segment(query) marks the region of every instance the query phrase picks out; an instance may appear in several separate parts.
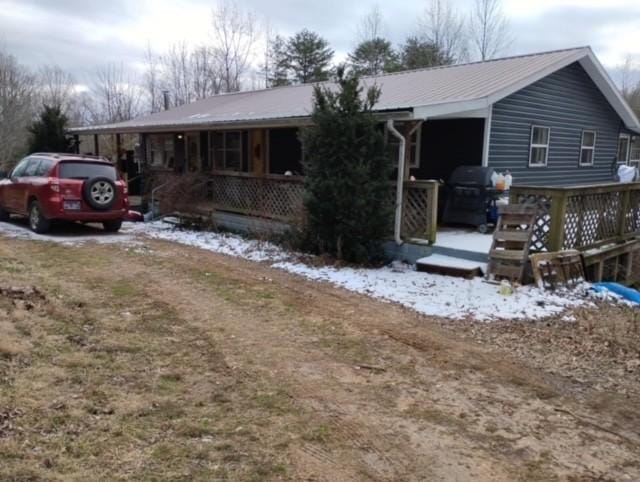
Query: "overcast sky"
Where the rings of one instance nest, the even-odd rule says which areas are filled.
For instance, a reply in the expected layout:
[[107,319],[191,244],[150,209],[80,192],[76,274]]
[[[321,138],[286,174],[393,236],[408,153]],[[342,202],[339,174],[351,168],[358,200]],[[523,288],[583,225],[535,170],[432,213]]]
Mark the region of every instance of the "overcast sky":
[[[171,44],[183,40],[195,44],[209,40],[212,0],[0,0],[0,44],[26,65],[56,64],[72,72],[80,81],[87,78],[97,65],[114,60],[140,67],[147,43],[159,52]],[[510,21],[513,41],[506,54],[517,54],[586,45],[590,45],[607,68],[613,70],[629,53],[640,61],[640,0],[504,0],[504,10]],[[305,27],[319,33],[327,39],[341,59],[354,46],[358,21],[376,4],[375,0],[331,0],[313,1],[291,0],[238,0],[240,5],[255,12],[258,16],[269,21],[274,32],[289,35]],[[416,32],[416,21],[425,8],[426,0],[377,1],[383,15],[386,35],[397,45],[407,36]],[[474,0],[451,0],[460,12],[468,12]]]

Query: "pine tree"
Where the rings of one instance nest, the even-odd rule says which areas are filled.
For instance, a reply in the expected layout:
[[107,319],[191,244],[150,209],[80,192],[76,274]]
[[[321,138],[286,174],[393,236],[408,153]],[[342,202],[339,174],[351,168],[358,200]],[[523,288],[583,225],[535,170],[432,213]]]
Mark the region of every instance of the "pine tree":
[[61,153],[72,152],[73,148],[73,141],[66,136],[66,127],[69,119],[62,112],[60,107],[53,107],[45,105],[38,119],[30,126],[29,130],[31,137],[29,147],[29,152],[59,152]]
[[288,71],[292,80],[298,83],[307,83],[327,80],[330,75],[330,64],[335,52],[328,46],[328,42],[317,34],[305,29],[288,39],[286,45],[284,58],[281,65],[284,70]]
[[391,72],[398,69],[399,65],[399,61],[397,53],[393,49],[391,43],[383,38],[377,37],[377,38],[360,42],[354,51],[349,56],[349,61],[353,69],[360,75],[378,75],[385,72]]
[[443,65],[448,65],[452,64],[454,59],[449,57],[434,43],[427,41],[421,40],[417,37],[409,37],[401,48],[401,57],[402,67],[407,70],[431,67]]
[[308,215],[308,233],[312,247],[319,252],[328,253],[346,261],[359,262],[369,261],[381,255],[381,242],[390,232],[392,206],[389,190],[389,179],[391,163],[384,145],[384,136],[373,114],[373,108],[380,95],[380,90],[376,87],[369,88],[364,96],[356,73],[346,74],[341,66],[337,73],[338,90],[316,85],[314,92],[313,126],[304,130],[302,134],[305,151],[305,204]]
[[289,79],[288,66],[287,44],[286,39],[278,35],[272,39],[268,55],[269,68],[268,77],[268,86],[273,87],[282,86],[291,84],[291,80]]

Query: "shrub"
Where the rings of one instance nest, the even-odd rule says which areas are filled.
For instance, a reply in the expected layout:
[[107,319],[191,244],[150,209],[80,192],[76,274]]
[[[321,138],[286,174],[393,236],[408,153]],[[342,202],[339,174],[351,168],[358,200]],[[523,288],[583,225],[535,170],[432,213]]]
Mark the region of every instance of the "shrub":
[[340,67],[337,74],[337,87],[315,86],[314,94],[313,126],[303,130],[302,135],[305,152],[305,204],[308,216],[307,221],[308,239],[312,248],[321,253],[327,253],[342,260],[354,262],[372,261],[382,255],[382,242],[390,232],[392,207],[389,180],[391,165],[384,143],[383,133],[373,114],[373,108],[381,93],[377,87],[370,87],[364,96],[357,74],[348,74]]

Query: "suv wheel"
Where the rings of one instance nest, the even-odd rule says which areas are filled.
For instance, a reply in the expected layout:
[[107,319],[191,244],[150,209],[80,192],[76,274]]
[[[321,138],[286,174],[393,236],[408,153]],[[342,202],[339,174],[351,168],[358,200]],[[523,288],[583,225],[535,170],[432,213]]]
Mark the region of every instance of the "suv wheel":
[[51,221],[45,217],[37,201],[33,201],[30,206],[29,213],[29,224],[31,229],[36,233],[41,234],[46,233],[50,229],[51,225]]
[[122,221],[120,220],[113,220],[111,221],[105,221],[101,224],[103,224],[104,231],[113,233],[118,232],[122,225]]

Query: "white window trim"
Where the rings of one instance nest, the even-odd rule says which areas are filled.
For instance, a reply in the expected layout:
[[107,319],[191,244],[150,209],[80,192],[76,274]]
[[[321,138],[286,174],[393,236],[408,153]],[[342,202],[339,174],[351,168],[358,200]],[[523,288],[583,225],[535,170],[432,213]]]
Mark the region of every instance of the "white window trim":
[[[243,130],[225,130],[221,131],[209,131],[208,138],[208,151],[210,169],[217,170],[235,172],[243,172],[242,168],[244,156],[243,147]],[[238,133],[240,136],[240,144],[239,148],[240,156],[240,170],[227,169],[226,164],[226,155],[227,149],[226,145],[227,141],[226,135],[230,133]],[[223,134],[223,150],[225,153],[225,158],[223,161],[224,167],[218,167],[215,157],[215,150],[213,140],[213,135],[217,133]]]
[[[538,125],[531,125],[530,139],[529,160],[529,167],[547,167],[548,163],[549,148],[550,144],[551,134],[551,128],[549,127]],[[535,129],[546,129],[548,133],[547,136],[547,144],[533,144],[533,137]],[[532,163],[532,153],[534,148],[545,148],[545,158],[544,163]]]
[[617,165],[628,165],[629,161],[631,145],[631,136],[628,134],[619,134],[617,149],[617,154],[619,153],[620,141],[622,139],[626,139],[627,141],[627,147],[624,161],[621,162],[619,159]]
[[[579,165],[587,167],[594,165],[595,159],[595,149],[597,141],[597,131],[590,129],[586,129],[582,131],[581,141],[581,145],[579,161]],[[594,139],[593,146],[585,146],[584,139],[585,133],[593,133]],[[582,160],[583,151],[588,150],[592,151],[591,158],[591,163],[583,163]]]
[[[409,168],[416,169],[420,167],[421,146],[422,126],[421,124],[414,133],[416,139],[415,143],[416,147],[415,152],[415,159],[410,160]],[[389,131],[385,123],[385,144],[389,144]],[[397,168],[398,162],[397,155],[395,155],[393,161],[393,166]],[[407,142],[407,147],[411,152],[411,146],[414,142]],[[396,122],[396,128],[402,132],[398,127],[404,123],[400,122]]]

